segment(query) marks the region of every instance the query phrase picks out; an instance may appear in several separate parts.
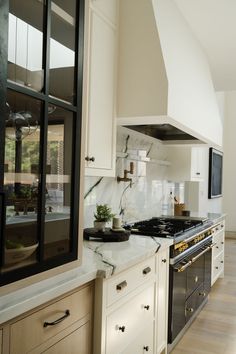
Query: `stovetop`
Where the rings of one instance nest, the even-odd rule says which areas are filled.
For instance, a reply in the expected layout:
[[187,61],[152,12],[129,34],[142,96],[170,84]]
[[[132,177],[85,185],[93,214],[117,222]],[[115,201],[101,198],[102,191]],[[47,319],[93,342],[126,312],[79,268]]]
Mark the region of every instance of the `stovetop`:
[[153,218],[146,220],[139,221],[125,226],[126,229],[130,229],[132,234],[149,236],[171,238],[176,238],[182,235],[189,234],[189,230],[193,230],[193,233],[197,232],[198,230],[203,229],[209,225],[205,220],[194,219],[188,218],[182,218],[160,217],[153,217]]

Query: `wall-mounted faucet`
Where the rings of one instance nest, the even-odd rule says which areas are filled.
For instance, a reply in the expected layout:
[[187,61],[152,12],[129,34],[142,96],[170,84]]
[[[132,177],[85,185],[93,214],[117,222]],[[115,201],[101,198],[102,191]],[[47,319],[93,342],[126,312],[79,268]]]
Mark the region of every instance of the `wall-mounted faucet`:
[[132,179],[133,178],[129,178],[128,179],[127,174],[133,174],[134,172],[134,163],[132,162],[130,162],[130,170],[126,170],[125,168],[124,173],[124,177],[119,177],[118,175],[117,180],[118,183],[122,181],[125,182],[130,182],[131,185]]

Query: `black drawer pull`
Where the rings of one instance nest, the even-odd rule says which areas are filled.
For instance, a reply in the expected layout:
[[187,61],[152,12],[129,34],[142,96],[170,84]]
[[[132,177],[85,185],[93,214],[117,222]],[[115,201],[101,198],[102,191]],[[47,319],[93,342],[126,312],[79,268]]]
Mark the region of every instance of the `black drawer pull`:
[[165,263],[168,261],[166,259],[162,259],[162,262]]
[[196,175],[200,175],[200,172],[196,172]]
[[149,351],[149,346],[144,346],[143,349],[144,350],[147,352]]
[[150,308],[150,306],[149,305],[145,305],[144,308],[145,309],[148,311]]
[[218,269],[218,266],[216,266],[215,269]]
[[66,319],[66,318],[70,316],[70,311],[68,310],[66,310],[64,315],[56,320],[52,322],[44,322],[43,327],[52,326],[57,324],[61,322]]
[[221,262],[222,263],[224,263],[223,259]]
[[117,291],[121,291],[123,289],[127,286],[127,281],[124,281],[122,282],[116,286]]
[[217,249],[220,249],[218,248],[220,247],[216,246]]
[[223,240],[221,243],[222,244],[224,244]]
[[222,228],[225,226],[222,224],[221,227]]
[[118,328],[121,332],[125,332],[125,326],[121,326]]
[[143,269],[143,274],[145,275],[151,272],[151,268],[149,267],[145,267],[147,268]]

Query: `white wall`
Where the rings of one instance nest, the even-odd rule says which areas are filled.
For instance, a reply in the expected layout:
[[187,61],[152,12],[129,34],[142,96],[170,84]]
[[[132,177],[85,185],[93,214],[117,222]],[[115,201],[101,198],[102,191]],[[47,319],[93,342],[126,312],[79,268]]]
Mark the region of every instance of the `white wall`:
[[169,85],[168,115],[184,125],[199,133],[202,136],[221,146],[222,144],[222,122],[219,113],[209,67],[206,57],[199,43],[193,35],[186,21],[173,1],[169,0],[152,0],[153,2],[157,24]]
[[236,231],[236,171],[236,91],[235,91],[225,93],[225,109],[224,132],[224,153],[223,186],[223,211],[227,214],[226,221],[226,231]]

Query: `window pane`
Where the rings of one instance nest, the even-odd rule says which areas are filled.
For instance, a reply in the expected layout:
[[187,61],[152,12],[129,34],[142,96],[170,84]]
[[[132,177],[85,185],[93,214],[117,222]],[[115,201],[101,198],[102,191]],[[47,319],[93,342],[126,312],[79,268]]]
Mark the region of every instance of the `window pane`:
[[50,109],[48,129],[47,162],[46,189],[46,205],[45,228],[45,258],[50,258],[59,254],[69,252],[70,250],[70,230],[71,208],[71,180],[72,158],[72,143],[73,121],[73,114],[56,106],[51,106]]
[[24,6],[22,6],[22,2],[18,0],[10,0],[9,26],[8,31],[9,31],[8,50],[8,79],[38,91],[42,90],[44,84],[43,79],[43,66],[42,62],[43,54],[43,30],[44,8],[44,1],[40,1],[30,0],[24,1]]
[[40,101],[18,93],[9,90],[7,96],[7,103],[8,111],[6,123],[5,152],[5,156],[4,167],[5,171],[4,180],[4,187],[6,199],[6,217],[5,240],[5,271],[15,268],[22,267],[30,263],[36,262],[36,250],[38,246],[37,225],[37,214],[39,190],[39,169],[40,121],[42,105]]
[[50,54],[50,75],[49,79],[50,95],[54,96],[70,103],[74,103],[74,85],[75,63],[75,24],[76,4],[76,0],[70,0],[66,1],[60,0],[55,0],[52,2],[51,25]]

